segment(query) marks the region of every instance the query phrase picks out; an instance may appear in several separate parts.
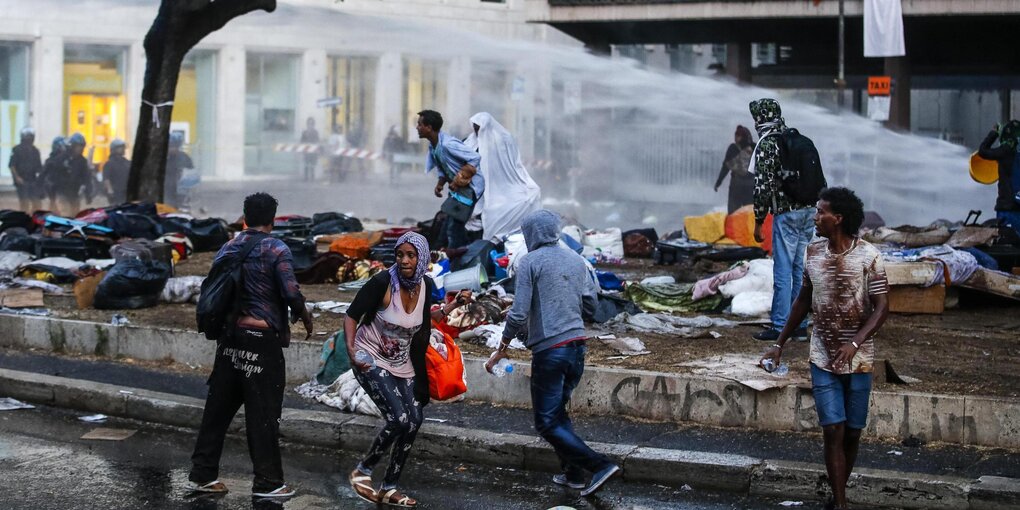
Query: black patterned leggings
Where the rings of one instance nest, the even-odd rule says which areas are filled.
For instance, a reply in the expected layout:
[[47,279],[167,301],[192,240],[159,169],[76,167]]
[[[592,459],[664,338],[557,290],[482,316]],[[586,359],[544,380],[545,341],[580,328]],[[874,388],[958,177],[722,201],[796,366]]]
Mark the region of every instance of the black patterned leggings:
[[366,456],[359,465],[360,469],[368,475],[389,448],[393,447],[389,465],[384,478],[382,488],[386,490],[395,488],[419,428],[423,420],[422,405],[414,398],[414,378],[402,378],[394,376],[384,369],[374,366],[364,372],[355,367],[352,371],[359,383],[378,407],[386,421],[385,425],[373,442]]

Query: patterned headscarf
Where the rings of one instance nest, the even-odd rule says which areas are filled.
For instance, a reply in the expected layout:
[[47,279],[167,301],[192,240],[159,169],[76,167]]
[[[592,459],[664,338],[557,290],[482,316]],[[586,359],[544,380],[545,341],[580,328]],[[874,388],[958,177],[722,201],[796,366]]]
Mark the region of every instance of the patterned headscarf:
[[430,261],[430,250],[427,239],[423,236],[414,232],[405,232],[397,241],[395,247],[399,247],[403,244],[408,243],[415,247],[418,256],[417,263],[414,274],[411,278],[406,278],[399,272],[399,264],[395,262],[389,269],[391,283],[395,292],[401,287],[408,290],[414,289],[421,281],[428,268]]
[[1002,127],[1000,133],[1000,144],[1016,150],[1018,145],[1018,140],[1020,140],[1020,121],[1016,120],[1011,120]]
[[785,124],[779,103],[775,99],[767,98],[763,98],[751,102],[749,105],[750,112],[755,122],[756,129],[760,135],[775,128],[782,128]]

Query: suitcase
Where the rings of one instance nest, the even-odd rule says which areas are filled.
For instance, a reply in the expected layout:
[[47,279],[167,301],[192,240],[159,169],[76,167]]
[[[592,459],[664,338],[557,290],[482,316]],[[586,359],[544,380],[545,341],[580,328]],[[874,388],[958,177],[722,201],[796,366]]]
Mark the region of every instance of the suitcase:
[[60,238],[44,237],[37,240],[35,248],[35,253],[38,258],[55,257],[64,257],[78,261],[84,261],[90,259],[105,259],[110,258],[110,245],[106,242],[94,239],[77,237],[64,237]]
[[290,248],[292,256],[292,264],[295,271],[306,269],[312,266],[316,258],[317,251],[316,244],[311,239],[296,237],[285,237],[280,239]]
[[653,258],[656,264],[661,265],[670,265],[675,263],[682,259],[691,257],[701,252],[709,249],[712,246],[706,243],[679,239],[656,242],[653,254]]
[[310,236],[313,223],[311,218],[295,215],[281,216],[274,219],[273,229],[271,235],[280,238],[289,237],[304,238]]
[[395,263],[395,250],[396,246],[395,242],[384,242],[370,249],[369,259],[381,262],[385,265],[389,266]]

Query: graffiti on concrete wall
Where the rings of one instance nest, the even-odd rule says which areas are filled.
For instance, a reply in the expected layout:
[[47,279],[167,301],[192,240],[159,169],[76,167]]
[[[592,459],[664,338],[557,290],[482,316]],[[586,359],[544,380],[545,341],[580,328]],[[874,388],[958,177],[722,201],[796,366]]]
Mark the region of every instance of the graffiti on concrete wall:
[[738,426],[747,424],[749,411],[741,400],[742,387],[736,383],[725,384],[720,394],[708,388],[692,389],[691,382],[662,376],[655,376],[648,385],[649,378],[634,376],[624,378],[616,385],[611,394],[611,407],[615,413],[640,417],[685,421],[695,418],[702,422],[709,422],[725,426]]

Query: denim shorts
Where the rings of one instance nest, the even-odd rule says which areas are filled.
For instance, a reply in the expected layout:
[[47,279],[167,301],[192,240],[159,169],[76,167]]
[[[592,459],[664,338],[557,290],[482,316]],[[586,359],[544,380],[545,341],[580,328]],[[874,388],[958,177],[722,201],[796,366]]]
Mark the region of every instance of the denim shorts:
[[838,424],[845,422],[847,427],[855,429],[864,429],[866,425],[872,381],[872,373],[835,374],[821,369],[811,363],[812,389],[816,407],[821,427]]

